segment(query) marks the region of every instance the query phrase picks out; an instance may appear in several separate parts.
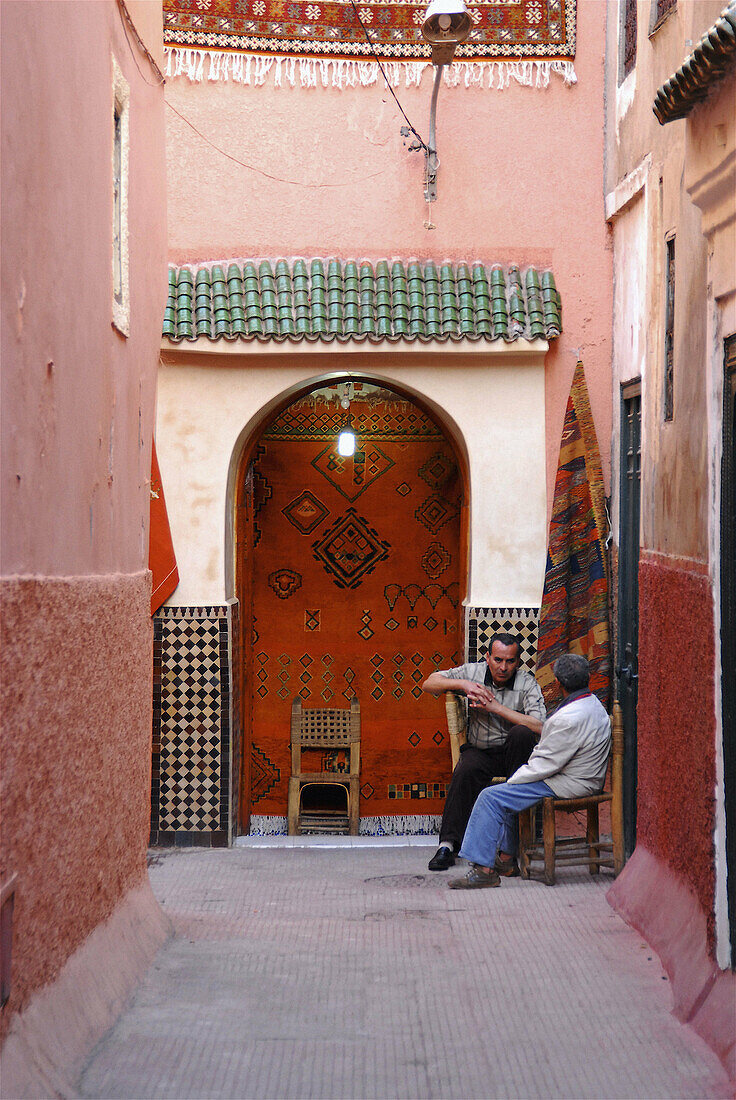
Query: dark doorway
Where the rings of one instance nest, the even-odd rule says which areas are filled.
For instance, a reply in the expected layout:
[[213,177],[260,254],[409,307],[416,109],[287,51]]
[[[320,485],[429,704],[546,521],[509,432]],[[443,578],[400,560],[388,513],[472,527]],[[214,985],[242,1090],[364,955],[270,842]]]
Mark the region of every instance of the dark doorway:
[[736,435],[734,428],[736,421],[736,334],[725,340],[724,357],[725,367],[721,507],[721,652],[722,714],[725,790],[727,889],[731,951],[731,967],[736,970],[736,792],[730,779],[736,773],[736,656]]
[[625,848],[627,857],[633,852],[636,842],[637,796],[637,709],[638,687],[638,613],[639,606],[638,575],[640,539],[641,429],[641,383],[637,382],[624,387],[622,393],[621,428],[621,460],[618,577],[618,636],[617,657],[618,697],[621,705],[624,727],[624,760],[623,795]]

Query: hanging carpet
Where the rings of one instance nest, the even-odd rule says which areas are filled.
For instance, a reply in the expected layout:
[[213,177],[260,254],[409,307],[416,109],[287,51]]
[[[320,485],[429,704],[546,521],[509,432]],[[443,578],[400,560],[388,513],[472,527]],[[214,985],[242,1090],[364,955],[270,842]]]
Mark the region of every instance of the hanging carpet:
[[[414,406],[383,390],[358,384],[350,409],[358,446],[352,458],[336,454],[337,436],[346,414],[329,393],[296,402],[279,416],[262,437],[247,482],[253,518],[253,692],[251,813],[285,817],[290,769],[290,721],[292,700],[299,695],[306,707],[348,707],[354,695],[361,703],[361,817],[440,815],[452,767],[443,702],[422,693],[420,684],[437,668],[451,667],[461,661],[460,545],[461,479],[451,447],[432,420]],[[319,754],[317,770],[343,771],[349,766],[344,752]]]
[[610,652],[607,575],[605,541],[608,532],[601,461],[582,363],[577,363],[565,416],[549,533],[548,553],[540,618],[536,676],[544,694],[548,709],[562,700],[552,669],[553,663],[562,653],[572,652],[584,655],[591,664],[591,688],[607,709],[610,701]]
[[179,577],[159,468],[154,440],[152,446],[152,461],[150,497],[149,544],[149,568],[152,574],[151,613],[153,615],[173,593],[179,582]]
[[[381,77],[374,57],[385,63],[390,82],[418,83],[432,53],[420,32],[427,4],[395,0],[368,0],[354,5],[348,0],[201,0],[164,0],[164,40],[168,63],[167,76],[184,74],[193,80],[233,80],[246,84],[262,84],[273,67],[276,86],[285,79],[292,85],[298,80],[302,86],[372,84]],[[567,82],[575,82],[576,0],[472,0],[466,5],[474,26],[469,41],[457,48],[456,63],[445,75],[449,82],[505,84],[512,78],[524,84],[546,85],[551,71],[561,74]]]

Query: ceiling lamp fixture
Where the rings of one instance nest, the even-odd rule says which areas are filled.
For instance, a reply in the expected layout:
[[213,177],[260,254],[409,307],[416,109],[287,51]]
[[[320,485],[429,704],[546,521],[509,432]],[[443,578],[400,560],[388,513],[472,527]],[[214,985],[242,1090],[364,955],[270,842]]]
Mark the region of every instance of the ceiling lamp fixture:
[[421,30],[424,38],[432,47],[432,62],[435,72],[430,111],[429,141],[425,151],[425,199],[427,203],[435,202],[437,195],[437,172],[439,165],[436,146],[436,112],[439,87],[444,67],[452,62],[458,46],[468,40],[472,27],[472,22],[462,0],[432,0],[427,10]]
[[338,436],[337,449],[339,455],[345,457],[350,457],[354,455],[356,448],[356,440],[355,435],[352,429],[352,417],[348,414],[345,423]]
[[352,417],[349,411],[353,392],[353,385],[351,381],[338,386],[338,393],[341,408],[346,410],[345,421],[338,437],[337,448],[338,454],[343,457],[350,457],[354,455],[356,448],[356,441],[352,425]]

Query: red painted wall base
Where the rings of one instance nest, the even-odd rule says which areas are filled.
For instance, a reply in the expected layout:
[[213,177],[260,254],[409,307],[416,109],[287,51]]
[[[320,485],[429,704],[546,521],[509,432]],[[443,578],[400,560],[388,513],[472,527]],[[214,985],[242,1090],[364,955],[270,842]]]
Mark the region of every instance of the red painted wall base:
[[719,1056],[732,1080],[736,1081],[736,1032],[734,1028],[734,1005],[736,1001],[736,973],[719,969],[709,955],[706,916],[693,890],[661,860],[639,845],[607,894],[607,900],[620,915],[645,938],[658,954],[670,980],[674,1000],[673,1011],[677,1018],[690,1025]]
[[693,889],[707,920],[709,948],[713,951],[715,761],[716,729],[714,674],[715,655],[712,587],[704,564],[648,551],[642,553],[639,572],[639,612],[638,799],[637,842],[670,867],[677,877]]

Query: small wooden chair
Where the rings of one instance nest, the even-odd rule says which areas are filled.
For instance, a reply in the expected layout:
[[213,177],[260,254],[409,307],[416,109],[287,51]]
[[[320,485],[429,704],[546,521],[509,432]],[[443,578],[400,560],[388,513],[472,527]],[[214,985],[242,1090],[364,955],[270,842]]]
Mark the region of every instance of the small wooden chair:
[[[360,705],[357,698],[352,699],[350,708],[303,708],[301,698],[296,698],[292,705],[291,728],[291,755],[292,767],[288,793],[288,835],[300,835],[302,830],[302,800],[304,788],[310,785],[341,786],[347,793],[347,813],[342,815],[345,827],[326,828],[322,831],[346,832],[350,835],[358,835],[360,746]],[[302,749],[342,749],[349,750],[349,771],[302,771]]]
[[[444,695],[448,730],[450,741],[453,772],[459,760],[461,746],[467,742],[467,699],[464,694],[457,692],[448,692]],[[505,776],[496,776],[491,781],[492,786],[506,781]]]
[[463,694],[456,692],[448,692],[444,695],[447,720],[447,724],[450,741],[453,772],[458,762],[460,753],[460,746],[466,742],[467,719],[466,698]]
[[[540,878],[546,885],[554,885],[556,878],[556,865],[575,866],[588,866],[590,874],[597,874],[601,867],[612,868],[617,876],[624,866],[624,856],[622,788],[623,778],[623,725],[620,705],[615,702],[612,717],[612,745],[609,763],[611,780],[610,790],[586,797],[563,799],[549,797],[542,800],[542,816],[543,838],[541,844],[533,839],[535,806],[519,813],[519,857],[521,877],[525,879]],[[570,813],[585,810],[587,815],[586,837],[556,837],[555,814],[561,812]],[[599,806],[606,802],[611,802],[611,817],[612,841],[601,841],[599,831]],[[534,867],[535,863],[544,865],[542,870]]]

